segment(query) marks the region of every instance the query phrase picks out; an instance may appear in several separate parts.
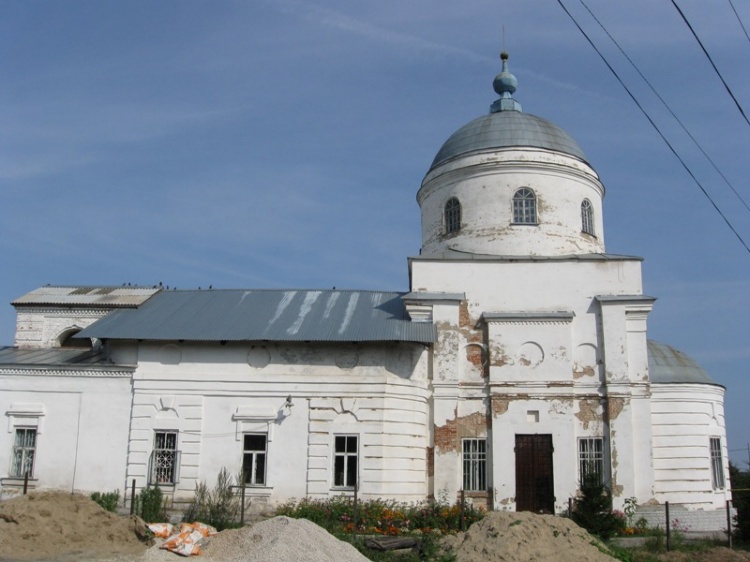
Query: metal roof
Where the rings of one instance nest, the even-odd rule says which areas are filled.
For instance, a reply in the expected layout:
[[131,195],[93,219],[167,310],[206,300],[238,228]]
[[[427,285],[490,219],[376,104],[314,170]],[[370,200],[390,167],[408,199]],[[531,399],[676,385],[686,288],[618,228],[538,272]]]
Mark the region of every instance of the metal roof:
[[657,384],[677,383],[682,384],[708,384],[721,386],[716,382],[692,359],[678,350],[668,345],[648,339],[648,356],[649,374],[651,382]]
[[48,285],[32,291],[11,302],[12,306],[90,306],[110,308],[127,307],[136,307],[161,290],[159,287],[130,286],[52,286]]
[[466,124],[449,137],[438,152],[429,170],[452,158],[478,151],[517,147],[529,147],[547,149],[564,153],[585,161],[586,157],[576,141],[565,131],[551,122],[536,116],[518,111],[502,111],[482,116]]
[[68,365],[72,366],[95,365],[109,362],[100,351],[91,349],[69,348],[20,349],[13,347],[0,347],[0,367],[10,365],[37,366],[61,366]]
[[436,340],[435,327],[428,323],[415,323],[408,320],[402,300],[404,293],[392,292],[337,290],[286,290],[254,289],[250,290],[176,290],[159,292],[136,309],[117,310],[84,329],[76,336],[103,339],[218,341],[396,341],[431,343]]

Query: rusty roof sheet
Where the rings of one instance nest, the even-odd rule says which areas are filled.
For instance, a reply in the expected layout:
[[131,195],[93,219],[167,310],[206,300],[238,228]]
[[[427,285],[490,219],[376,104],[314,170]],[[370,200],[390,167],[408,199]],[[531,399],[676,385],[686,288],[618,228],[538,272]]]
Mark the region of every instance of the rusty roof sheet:
[[77,336],[104,339],[215,341],[395,341],[431,343],[437,338],[433,324],[410,322],[401,299],[405,293],[391,292],[339,290],[278,290],[264,289],[242,290],[215,290],[176,290],[159,292],[136,309],[117,310],[81,331]]
[[137,307],[162,289],[158,287],[132,286],[52,286],[48,285],[32,291],[11,302],[12,306],[82,306],[111,308],[130,307]]

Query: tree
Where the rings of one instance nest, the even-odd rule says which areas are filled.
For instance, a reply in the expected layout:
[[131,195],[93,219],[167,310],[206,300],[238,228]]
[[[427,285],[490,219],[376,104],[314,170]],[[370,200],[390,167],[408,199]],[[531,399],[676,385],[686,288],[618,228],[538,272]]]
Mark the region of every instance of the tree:
[[599,536],[602,540],[607,540],[624,527],[625,519],[612,511],[612,500],[610,491],[600,482],[599,475],[595,473],[589,473],[584,476],[580,489],[580,495],[575,499],[572,520],[592,534]]

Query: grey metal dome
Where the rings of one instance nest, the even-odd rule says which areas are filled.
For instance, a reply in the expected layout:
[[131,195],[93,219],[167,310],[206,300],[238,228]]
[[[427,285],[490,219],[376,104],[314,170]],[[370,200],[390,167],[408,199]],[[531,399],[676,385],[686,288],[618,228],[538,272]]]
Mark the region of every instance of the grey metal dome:
[[691,358],[673,347],[648,339],[648,362],[650,379],[653,384],[663,384],[674,383],[707,384],[721,386],[716,382]]
[[542,118],[515,110],[506,110],[488,114],[472,121],[457,130],[443,145],[433,161],[430,169],[454,157],[478,151],[514,147],[530,147],[547,149],[565,153],[585,161],[585,155],[574,139],[560,127]]
[[508,70],[508,54],[504,51],[501,55],[502,65],[502,72],[496,76],[493,82],[493,89],[501,97],[491,104],[490,114],[474,120],[459,129],[444,143],[432,163],[431,170],[443,162],[455,157],[479,151],[515,147],[529,147],[547,149],[568,154],[585,161],[585,156],[582,150],[568,133],[547,120],[522,112],[522,107],[512,96],[517,87],[517,79]]

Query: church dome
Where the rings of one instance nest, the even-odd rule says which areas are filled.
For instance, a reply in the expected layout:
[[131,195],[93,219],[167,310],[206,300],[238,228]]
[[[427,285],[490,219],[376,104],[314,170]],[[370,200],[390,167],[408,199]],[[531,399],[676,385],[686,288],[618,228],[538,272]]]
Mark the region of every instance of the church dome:
[[520,103],[513,97],[519,82],[508,70],[507,53],[501,53],[502,72],[495,77],[492,87],[499,96],[491,105],[489,113],[470,122],[453,133],[438,151],[417,194],[422,216],[422,255],[435,255],[449,251],[496,256],[534,256],[555,257],[605,253],[602,208],[604,187],[576,141],[561,128],[545,119],[523,112]]
[[546,149],[564,153],[585,161],[585,155],[574,139],[565,131],[551,122],[536,116],[516,110],[494,112],[476,119],[457,130],[441,147],[431,165],[431,169],[456,156],[467,155],[476,151],[489,150],[522,146]]
[[652,383],[657,384],[701,384],[718,385],[692,358],[670,346],[653,340],[648,340],[648,354],[649,376]]

